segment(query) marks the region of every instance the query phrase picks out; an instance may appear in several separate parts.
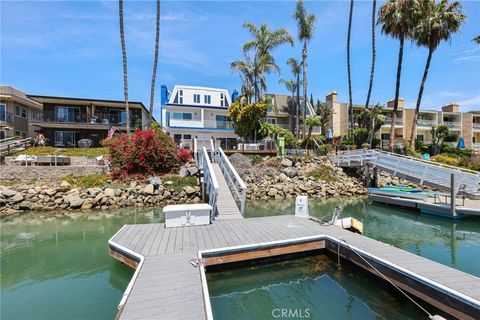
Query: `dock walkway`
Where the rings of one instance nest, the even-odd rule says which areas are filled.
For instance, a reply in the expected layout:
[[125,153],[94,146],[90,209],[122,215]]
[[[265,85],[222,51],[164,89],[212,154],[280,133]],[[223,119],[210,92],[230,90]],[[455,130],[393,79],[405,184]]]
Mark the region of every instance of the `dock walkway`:
[[235,219],[239,219],[243,218],[237,205],[235,200],[218,163],[212,163],[213,171],[216,177],[219,186],[216,204],[218,214],[215,218],[216,220]]
[[164,224],[126,225],[115,235],[109,241],[111,255],[123,262],[132,261],[137,269],[119,307],[118,319],[126,320],[141,319],[205,319],[206,315],[200,270],[191,264],[190,260],[196,257],[199,250],[249,245],[314,236],[324,236],[329,250],[336,252],[337,245],[344,247],[344,241],[350,246],[368,252],[365,257],[379,261],[387,261],[406,274],[412,274],[426,286],[440,290],[447,295],[450,303],[455,300],[467,301],[468,307],[480,313],[480,279],[476,277],[369,238],[329,225],[322,225],[310,219],[286,215],[278,216],[231,220],[221,220],[209,225],[177,228],[164,228]]

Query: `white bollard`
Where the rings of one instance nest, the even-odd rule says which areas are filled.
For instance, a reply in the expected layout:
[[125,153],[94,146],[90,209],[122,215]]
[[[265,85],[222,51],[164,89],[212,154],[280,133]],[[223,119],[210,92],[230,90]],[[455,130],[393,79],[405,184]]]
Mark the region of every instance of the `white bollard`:
[[296,199],[295,212],[295,216],[304,217],[309,217],[308,204],[308,197],[306,196],[297,196]]

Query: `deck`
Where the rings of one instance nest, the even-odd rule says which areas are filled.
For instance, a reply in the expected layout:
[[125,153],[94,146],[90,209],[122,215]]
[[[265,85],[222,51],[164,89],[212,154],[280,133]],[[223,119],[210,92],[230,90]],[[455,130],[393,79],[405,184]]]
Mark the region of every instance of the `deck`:
[[461,303],[471,314],[480,312],[480,279],[476,277],[357,234],[333,226],[323,225],[309,219],[287,215],[281,216],[215,221],[211,225],[165,229],[163,224],[125,225],[109,242],[111,255],[137,269],[119,307],[118,319],[128,320],[139,319],[206,319],[200,270],[190,263],[190,259],[195,258],[200,250],[255,244],[314,236],[324,236],[327,249],[336,252],[338,246],[342,247],[341,256],[348,257],[347,247],[342,244],[344,240],[350,246],[366,252],[364,256],[377,262],[380,269],[380,261],[386,261],[403,274],[408,274],[424,287],[421,292],[433,291],[437,295],[443,295],[450,311],[455,313],[455,303]]

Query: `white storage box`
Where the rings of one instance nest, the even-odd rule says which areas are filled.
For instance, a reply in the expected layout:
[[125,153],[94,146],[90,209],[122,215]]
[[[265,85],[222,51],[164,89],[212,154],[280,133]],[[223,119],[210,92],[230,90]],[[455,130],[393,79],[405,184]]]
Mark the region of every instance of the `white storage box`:
[[163,208],[163,210],[165,217],[165,227],[169,228],[172,227],[190,226],[199,225],[206,225],[210,224],[210,218],[212,207],[208,204],[191,204],[173,205],[169,205]]

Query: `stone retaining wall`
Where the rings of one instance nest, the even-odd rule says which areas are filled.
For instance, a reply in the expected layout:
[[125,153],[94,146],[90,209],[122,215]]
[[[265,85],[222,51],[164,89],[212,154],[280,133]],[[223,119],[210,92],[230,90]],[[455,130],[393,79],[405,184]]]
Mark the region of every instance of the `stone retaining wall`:
[[4,165],[0,167],[0,181],[22,180],[27,181],[35,179],[38,180],[47,180],[60,178],[70,174],[79,175],[86,175],[96,173],[102,173],[106,168],[102,166],[16,166]]

